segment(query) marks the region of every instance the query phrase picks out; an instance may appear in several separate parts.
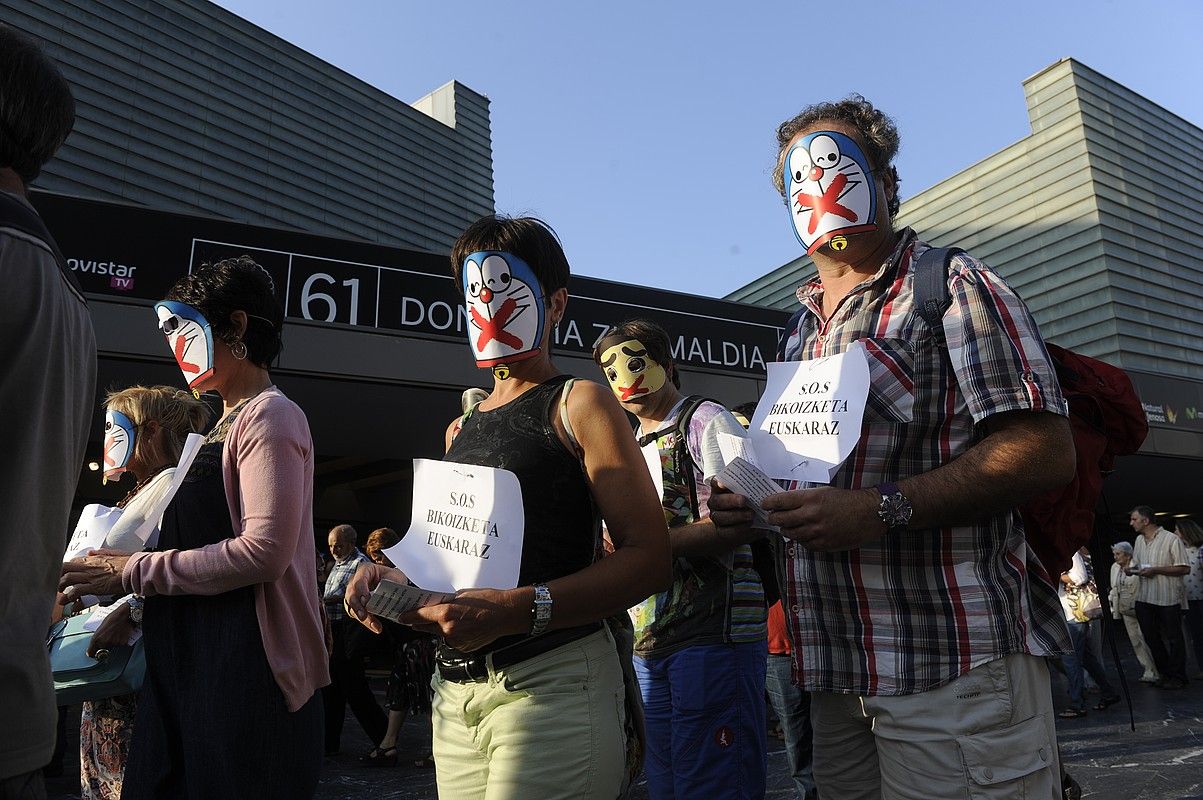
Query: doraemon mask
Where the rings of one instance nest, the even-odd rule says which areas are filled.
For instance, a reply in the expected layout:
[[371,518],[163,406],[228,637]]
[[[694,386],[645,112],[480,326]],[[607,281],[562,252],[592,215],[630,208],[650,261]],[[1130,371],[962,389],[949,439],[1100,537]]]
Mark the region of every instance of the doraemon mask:
[[539,353],[544,329],[545,307],[540,285],[530,266],[513,254],[494,251],[480,251],[467,256],[462,267],[462,282],[470,323],[468,332],[471,347],[478,367],[494,367],[501,378],[502,365],[529,359]]
[[126,470],[135,447],[137,428],[129,418],[121,412],[110,409],[106,410],[103,443],[103,479],[107,481],[116,478]]
[[195,391],[196,384],[213,374],[213,334],[209,323],[198,310],[186,304],[173,301],[161,301],[154,306],[159,320],[159,328],[164,334],[189,387]]
[[665,368],[649,357],[646,346],[637,339],[615,337],[600,342],[602,350],[600,363],[612,391],[620,401],[625,402],[656,393],[665,385],[668,379]]
[[837,252],[847,245],[846,234],[876,230],[876,190],[868,160],[858,145],[849,137],[836,131],[818,131],[803,138],[788,151],[784,166],[784,181],[787,203],[795,233],[809,255],[826,243]]

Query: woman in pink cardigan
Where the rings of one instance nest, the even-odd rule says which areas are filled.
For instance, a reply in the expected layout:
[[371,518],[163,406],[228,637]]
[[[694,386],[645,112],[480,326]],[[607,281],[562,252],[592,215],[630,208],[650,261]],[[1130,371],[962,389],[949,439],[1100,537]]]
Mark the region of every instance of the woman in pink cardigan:
[[206,265],[179,281],[156,308],[160,326],[191,389],[218,392],[225,412],[203,445],[164,517],[157,550],[128,555],[103,550],[65,565],[60,588],[70,595],[135,593],[147,597],[142,615],[148,671],[139,702],[123,797],[127,800],[146,798],[307,798],[315,793],[322,757],[322,709],[317,689],[329,682],[316,587],[312,522],[313,447],[305,414],[273,385],[267,367],[281,349],[282,312],[270,274],[247,256]]

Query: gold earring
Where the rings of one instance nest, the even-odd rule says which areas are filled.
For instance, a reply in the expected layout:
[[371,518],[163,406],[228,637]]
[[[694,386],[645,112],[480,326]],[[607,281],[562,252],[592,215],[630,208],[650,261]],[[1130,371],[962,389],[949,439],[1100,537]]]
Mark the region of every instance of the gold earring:
[[230,346],[231,355],[237,360],[245,360],[247,356],[247,348],[244,342],[240,339],[236,339]]

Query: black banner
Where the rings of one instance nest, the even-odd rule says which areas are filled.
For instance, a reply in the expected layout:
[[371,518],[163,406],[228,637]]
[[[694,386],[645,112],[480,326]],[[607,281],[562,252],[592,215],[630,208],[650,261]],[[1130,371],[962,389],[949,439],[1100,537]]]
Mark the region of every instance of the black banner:
[[[289,318],[391,331],[400,334],[463,340],[467,334],[467,318],[444,256],[347,240],[37,192],[33,199],[86,292],[110,298],[161,299],[176,280],[203,262],[249,254],[271,274]],[[784,312],[708,298],[575,276],[571,281],[569,310],[554,333],[556,349],[589,353],[608,326],[636,315],[653,319],[670,332],[677,362],[691,367],[761,376],[788,315]]]

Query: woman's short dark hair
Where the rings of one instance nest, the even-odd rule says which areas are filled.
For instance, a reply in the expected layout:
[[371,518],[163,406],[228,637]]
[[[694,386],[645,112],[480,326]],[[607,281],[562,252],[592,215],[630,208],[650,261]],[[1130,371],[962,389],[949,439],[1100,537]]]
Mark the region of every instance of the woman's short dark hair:
[[642,318],[632,318],[610,328],[598,341],[593,350],[593,360],[600,366],[603,351],[623,340],[632,339],[640,341],[647,348],[648,356],[666,370],[674,386],[680,389],[680,380],[673,357],[670,337],[665,329],[653,321]]
[[176,282],[168,292],[166,299],[184,303],[197,309],[209,322],[215,336],[231,345],[237,338],[230,317],[233,312],[241,310],[247,314],[247,326],[241,338],[247,349],[247,357],[260,367],[268,368],[282,349],[283,310],[276,294],[274,282],[268,272],[250,257],[246,255],[204,264]]
[[511,253],[527,263],[538,279],[545,296],[567,286],[570,276],[570,268],[557,234],[546,222],[534,217],[512,217],[496,214],[482,217],[467,228],[454,243],[451,253],[451,264],[457,291],[462,291],[462,267],[467,256],[480,251],[495,251]]
[[38,176],[42,167],[57,151],[73,128],[75,117],[75,105],[69,85],[54,62],[44,54],[36,42],[8,25],[0,24],[0,166],[10,167],[27,186]]

